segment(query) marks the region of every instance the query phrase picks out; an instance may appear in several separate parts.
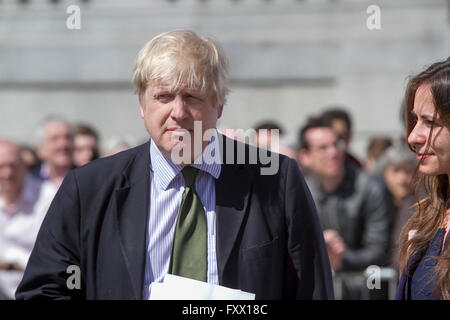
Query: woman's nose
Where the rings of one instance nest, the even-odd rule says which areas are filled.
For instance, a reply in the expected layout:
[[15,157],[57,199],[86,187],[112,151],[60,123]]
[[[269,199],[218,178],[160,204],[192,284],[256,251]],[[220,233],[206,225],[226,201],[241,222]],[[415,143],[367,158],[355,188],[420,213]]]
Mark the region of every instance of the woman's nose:
[[408,142],[409,144],[417,149],[417,148],[426,143],[427,135],[426,136],[425,131],[417,122],[413,129],[410,133],[408,137]]

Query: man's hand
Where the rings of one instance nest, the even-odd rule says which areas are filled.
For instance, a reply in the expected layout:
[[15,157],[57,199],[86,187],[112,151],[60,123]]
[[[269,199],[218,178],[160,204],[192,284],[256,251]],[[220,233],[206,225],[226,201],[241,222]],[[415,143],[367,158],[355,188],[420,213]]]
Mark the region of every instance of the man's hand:
[[346,246],[342,238],[336,230],[328,229],[323,232],[324,239],[327,246],[328,254],[331,266],[333,270],[338,271],[342,268],[342,256],[346,249]]

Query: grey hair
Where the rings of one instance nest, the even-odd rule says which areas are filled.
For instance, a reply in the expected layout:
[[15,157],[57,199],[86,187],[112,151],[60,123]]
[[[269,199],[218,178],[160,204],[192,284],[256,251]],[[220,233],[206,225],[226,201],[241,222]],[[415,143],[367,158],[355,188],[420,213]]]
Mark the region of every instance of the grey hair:
[[73,135],[74,131],[73,126],[63,117],[57,114],[51,114],[49,115],[48,115],[39,122],[36,132],[35,143],[38,146],[42,144],[44,140],[44,131],[45,127],[49,124],[58,123],[62,123],[66,124],[69,128],[70,131]]
[[409,163],[416,167],[417,163],[417,159],[415,155],[405,144],[396,143],[390,147],[381,155],[377,161],[374,169],[374,173],[382,176],[385,170],[389,166],[395,166],[400,165],[405,163]]

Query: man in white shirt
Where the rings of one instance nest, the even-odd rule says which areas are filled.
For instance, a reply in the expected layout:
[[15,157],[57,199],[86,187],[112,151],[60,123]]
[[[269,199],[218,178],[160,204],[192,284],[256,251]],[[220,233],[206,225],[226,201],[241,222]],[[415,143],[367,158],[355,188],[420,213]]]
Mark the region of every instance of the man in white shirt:
[[49,182],[38,179],[27,173],[26,167],[21,160],[18,147],[15,143],[5,140],[0,140],[0,299],[13,299],[15,291],[21,279],[43,218],[57,190],[55,186]]
[[43,120],[37,133],[39,141],[37,148],[38,157],[43,161],[40,167],[33,169],[33,173],[41,179],[50,181],[59,188],[67,172],[74,167],[72,159],[74,146],[73,143],[73,130],[70,124],[64,119],[55,115],[51,115]]

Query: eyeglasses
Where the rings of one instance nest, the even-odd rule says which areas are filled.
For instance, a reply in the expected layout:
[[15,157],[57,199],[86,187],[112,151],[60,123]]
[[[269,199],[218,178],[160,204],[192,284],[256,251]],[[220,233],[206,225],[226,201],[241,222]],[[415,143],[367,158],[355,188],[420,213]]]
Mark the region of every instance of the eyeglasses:
[[337,139],[334,143],[330,144],[320,145],[319,146],[314,148],[310,148],[311,151],[315,151],[319,153],[325,153],[331,148],[335,148],[339,151],[345,151],[346,147],[346,144],[344,140],[342,139]]

